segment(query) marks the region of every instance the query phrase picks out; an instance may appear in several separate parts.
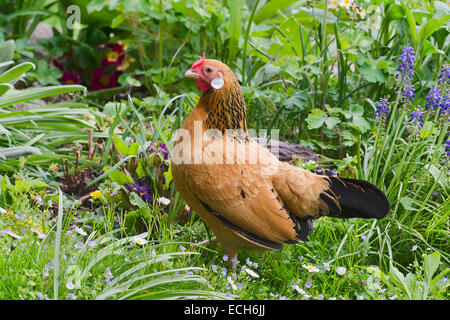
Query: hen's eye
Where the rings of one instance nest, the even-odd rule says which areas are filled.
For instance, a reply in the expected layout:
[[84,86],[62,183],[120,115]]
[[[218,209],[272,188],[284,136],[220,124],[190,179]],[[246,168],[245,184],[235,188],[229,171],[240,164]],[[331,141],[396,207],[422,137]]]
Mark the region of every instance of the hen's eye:
[[207,68],[206,71],[206,72],[211,73],[212,71],[212,69],[211,68]]

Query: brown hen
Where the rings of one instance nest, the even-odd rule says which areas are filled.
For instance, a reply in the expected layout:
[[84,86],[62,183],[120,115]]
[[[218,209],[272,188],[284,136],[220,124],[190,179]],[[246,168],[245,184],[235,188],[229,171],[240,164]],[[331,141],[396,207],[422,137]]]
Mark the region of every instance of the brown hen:
[[383,218],[389,211],[389,203],[385,195],[377,187],[365,181],[317,175],[308,171],[280,161],[270,152],[250,137],[246,122],[246,108],[240,85],[237,78],[228,66],[219,61],[205,58],[203,53],[202,59],[194,63],[184,76],[196,79],[198,88],[203,91],[199,101],[182,126],[175,141],[172,156],[172,173],[176,188],[187,203],[203,220],[211,229],[231,261],[236,257],[239,249],[256,250],[280,249],[285,244],[293,244],[300,240],[305,242],[312,231],[312,220],[321,216],[329,216],[343,218]]

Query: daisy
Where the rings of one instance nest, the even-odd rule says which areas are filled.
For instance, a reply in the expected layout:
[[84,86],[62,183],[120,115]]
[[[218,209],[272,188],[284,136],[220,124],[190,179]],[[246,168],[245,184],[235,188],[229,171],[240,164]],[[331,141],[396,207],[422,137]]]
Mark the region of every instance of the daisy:
[[142,238],[137,236],[133,236],[132,238],[131,236],[131,241],[140,245],[145,245],[147,242],[148,241]]
[[308,270],[308,272],[313,272],[311,273],[320,272],[320,270],[314,266],[310,265],[303,265],[304,268]]

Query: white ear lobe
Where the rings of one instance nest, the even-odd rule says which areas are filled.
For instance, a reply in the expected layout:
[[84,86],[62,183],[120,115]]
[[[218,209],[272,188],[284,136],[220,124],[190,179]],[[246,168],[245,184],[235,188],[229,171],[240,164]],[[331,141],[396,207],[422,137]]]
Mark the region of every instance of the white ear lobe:
[[224,83],[224,80],[221,76],[220,78],[216,78],[211,81],[211,86],[215,89],[217,90],[223,87]]

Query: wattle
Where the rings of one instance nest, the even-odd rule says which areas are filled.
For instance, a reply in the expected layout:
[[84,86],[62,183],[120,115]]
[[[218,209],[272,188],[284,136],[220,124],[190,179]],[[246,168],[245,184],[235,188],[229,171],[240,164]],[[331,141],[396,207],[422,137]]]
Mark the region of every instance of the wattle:
[[199,79],[196,80],[197,85],[200,90],[205,91],[209,89],[210,85],[207,83]]

